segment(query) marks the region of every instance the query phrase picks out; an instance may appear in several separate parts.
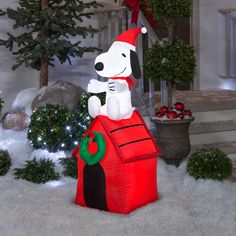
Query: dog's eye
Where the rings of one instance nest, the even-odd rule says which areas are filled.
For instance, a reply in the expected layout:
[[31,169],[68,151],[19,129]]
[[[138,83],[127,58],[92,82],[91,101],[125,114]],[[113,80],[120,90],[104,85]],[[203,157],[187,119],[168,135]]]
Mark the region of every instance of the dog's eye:
[[122,55],[123,57],[127,57],[126,56],[123,52]]

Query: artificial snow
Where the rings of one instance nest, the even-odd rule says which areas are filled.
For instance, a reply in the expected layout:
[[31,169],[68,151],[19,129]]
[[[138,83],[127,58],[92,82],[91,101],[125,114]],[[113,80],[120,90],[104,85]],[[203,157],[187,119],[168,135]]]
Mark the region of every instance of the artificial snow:
[[101,235],[106,236],[121,235],[170,236],[235,236],[236,232],[236,183],[228,181],[221,182],[210,180],[196,180],[186,174],[186,163],[184,163],[178,168],[166,165],[162,160],[159,160],[158,173],[159,201],[141,208],[128,215],[123,215],[113,214],[93,209],[85,208],[75,205],[74,200],[77,181],[73,179],[64,177],[58,181],[52,181],[45,184],[38,185],[22,180],[15,180],[13,174],[13,168],[22,166],[26,160],[32,159],[35,155],[36,158],[46,157],[56,161],[59,157],[68,156],[68,153],[61,152],[55,153],[50,153],[45,150],[33,150],[26,138],[25,132],[17,132],[9,130],[3,130],[0,126],[0,148],[7,149],[12,157],[13,165],[9,173],[5,176],[0,178],[0,235],[6,236],[11,235],[23,236],[28,235],[60,236],[71,235],[80,236]]
[[40,89],[35,88],[31,88],[25,89],[19,92],[16,97],[14,101],[13,102],[12,106],[13,110],[23,110],[27,113],[26,114],[30,116],[32,113],[31,104],[35,97],[39,94],[44,94],[44,93],[47,88],[46,86]]

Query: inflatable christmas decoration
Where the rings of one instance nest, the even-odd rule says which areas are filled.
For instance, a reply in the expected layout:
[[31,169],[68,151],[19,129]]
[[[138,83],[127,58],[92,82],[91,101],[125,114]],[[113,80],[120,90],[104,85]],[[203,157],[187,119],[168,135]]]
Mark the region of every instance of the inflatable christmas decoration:
[[89,114],[95,118],[84,135],[79,146],[74,151],[72,155],[78,157],[78,180],[76,198],[75,202],[80,205],[107,211],[126,214],[139,207],[151,202],[156,201],[158,197],[157,184],[157,157],[159,154],[159,150],[139,112],[135,110],[131,103],[131,94],[130,89],[136,84],[131,75],[138,79],[141,74],[140,66],[135,51],[136,37],[142,33],[146,33],[146,28],[134,28],[120,34],[107,52],[97,56],[95,63],[95,69],[100,76],[109,78],[107,82],[102,82],[95,80],[91,80],[88,85],[88,92],[95,93],[106,92],[106,101],[105,105],[101,106],[101,102],[97,96],[90,97],[88,104]]

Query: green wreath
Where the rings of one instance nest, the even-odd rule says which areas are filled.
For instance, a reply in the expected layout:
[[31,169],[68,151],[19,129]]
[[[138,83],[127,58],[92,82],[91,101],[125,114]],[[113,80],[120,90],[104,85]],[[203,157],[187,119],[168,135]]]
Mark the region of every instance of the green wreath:
[[88,150],[89,143],[90,137],[88,136],[82,138],[80,145],[80,155],[81,159],[85,161],[88,166],[89,164],[89,166],[97,164],[104,156],[106,151],[106,144],[105,140],[103,136],[100,132],[93,132],[93,134],[95,134],[94,142],[96,142],[98,146],[98,149],[96,153],[94,154],[90,154]]

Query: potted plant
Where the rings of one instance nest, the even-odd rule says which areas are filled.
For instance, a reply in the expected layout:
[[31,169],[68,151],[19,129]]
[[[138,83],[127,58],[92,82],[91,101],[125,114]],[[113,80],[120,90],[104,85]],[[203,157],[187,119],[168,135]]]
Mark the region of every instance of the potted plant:
[[173,98],[172,94],[175,84],[189,84],[193,81],[195,66],[194,49],[187,44],[175,38],[173,33],[177,16],[189,16],[191,11],[191,1],[189,0],[166,1],[162,0],[146,0],[150,8],[156,18],[163,17],[168,31],[168,40],[164,41],[161,43],[157,43],[146,52],[144,58],[144,77],[156,81],[166,80],[168,85],[168,104],[157,110],[152,120],[156,126],[158,135],[157,142],[161,150],[161,156],[165,159],[167,163],[172,164],[179,165],[182,159],[186,157],[190,152],[189,125],[194,119],[190,110],[185,110],[184,104],[179,102],[173,104]]

